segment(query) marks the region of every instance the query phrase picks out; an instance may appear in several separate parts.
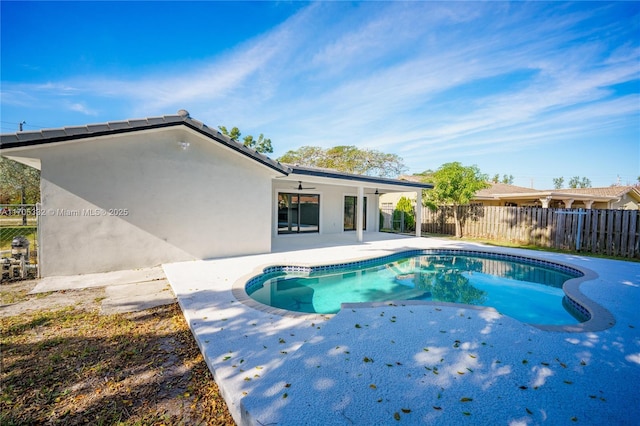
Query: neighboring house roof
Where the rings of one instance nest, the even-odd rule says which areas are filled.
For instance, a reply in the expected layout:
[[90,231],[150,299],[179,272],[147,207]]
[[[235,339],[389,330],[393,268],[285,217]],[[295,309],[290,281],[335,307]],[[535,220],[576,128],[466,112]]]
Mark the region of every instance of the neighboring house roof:
[[492,186],[481,190],[476,193],[474,198],[479,199],[492,199],[496,197],[494,196],[505,194],[519,194],[537,192],[537,191],[531,188],[527,188],[508,184],[500,183],[488,183]]
[[178,126],[185,126],[199,133],[204,136],[228,147],[235,151],[287,176],[291,174],[348,180],[384,185],[390,185],[430,189],[433,185],[414,182],[407,182],[394,179],[344,173],[334,170],[283,164],[240,143],[199,121],[191,118],[187,110],[180,110],[174,115],[167,115],[138,119],[134,119],[60,128],[18,132],[0,135],[0,150],[18,151],[22,149],[103,136]]
[[561,191],[564,193],[582,195],[586,194],[607,197],[620,197],[627,193],[632,192],[636,192],[640,196],[640,188],[632,186],[609,186],[611,187],[587,188],[580,188],[562,189],[556,191]]
[[638,199],[640,196],[639,188],[632,186],[617,186],[594,188],[575,188],[544,190],[538,190],[499,183],[490,183],[491,187],[478,191],[474,199],[480,200],[497,199],[512,199],[535,198],[551,197],[555,199],[572,198],[583,200],[609,201],[614,200],[630,192],[634,193]]

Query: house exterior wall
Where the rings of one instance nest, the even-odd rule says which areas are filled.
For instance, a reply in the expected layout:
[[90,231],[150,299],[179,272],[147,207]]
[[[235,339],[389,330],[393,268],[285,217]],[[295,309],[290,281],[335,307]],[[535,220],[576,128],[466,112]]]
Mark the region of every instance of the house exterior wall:
[[621,197],[619,201],[615,201],[611,203],[612,205],[611,209],[640,210],[640,201],[634,197],[628,192]]
[[[20,155],[42,158],[42,215],[40,219],[40,270],[42,276],[67,275],[147,267],[169,262],[269,252],[271,247],[271,179],[277,173],[185,128],[109,136],[26,151]],[[185,150],[180,147],[181,140],[190,144]]]

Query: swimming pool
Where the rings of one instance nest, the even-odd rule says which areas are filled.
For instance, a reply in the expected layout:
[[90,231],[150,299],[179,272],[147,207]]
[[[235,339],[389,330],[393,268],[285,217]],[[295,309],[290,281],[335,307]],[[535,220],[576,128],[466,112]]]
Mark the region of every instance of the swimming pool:
[[247,282],[245,289],[250,297],[260,303],[287,311],[331,314],[339,311],[342,303],[375,302],[411,300],[456,303],[492,307],[504,314],[529,324],[552,325],[576,324],[589,319],[589,312],[565,294],[562,287],[566,281],[584,275],[576,269],[546,261],[504,254],[451,250],[414,250],[380,258],[341,264],[310,267],[302,266],[275,266],[267,268],[260,274]]

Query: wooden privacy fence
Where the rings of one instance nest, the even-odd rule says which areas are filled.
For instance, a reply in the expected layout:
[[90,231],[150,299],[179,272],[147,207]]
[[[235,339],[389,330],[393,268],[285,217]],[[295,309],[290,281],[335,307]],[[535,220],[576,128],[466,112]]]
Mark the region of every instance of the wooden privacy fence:
[[[630,258],[640,258],[640,212],[636,210],[570,209],[558,209],[518,207],[458,206],[458,213],[462,220],[462,232],[465,237],[507,241],[556,249],[573,250]],[[453,207],[440,207],[435,211],[423,207],[422,232],[455,235],[455,225],[453,217]]]

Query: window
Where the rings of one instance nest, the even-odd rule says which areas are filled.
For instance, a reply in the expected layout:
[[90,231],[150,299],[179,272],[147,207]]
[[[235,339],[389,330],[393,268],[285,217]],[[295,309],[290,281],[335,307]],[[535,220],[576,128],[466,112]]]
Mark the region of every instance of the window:
[[[343,228],[345,231],[352,230],[356,230],[357,222],[357,197],[353,196],[345,196],[344,205],[344,224]],[[363,229],[366,230],[366,220],[367,198],[363,197],[364,203]]]
[[319,195],[307,194],[278,193],[278,234],[319,232]]

